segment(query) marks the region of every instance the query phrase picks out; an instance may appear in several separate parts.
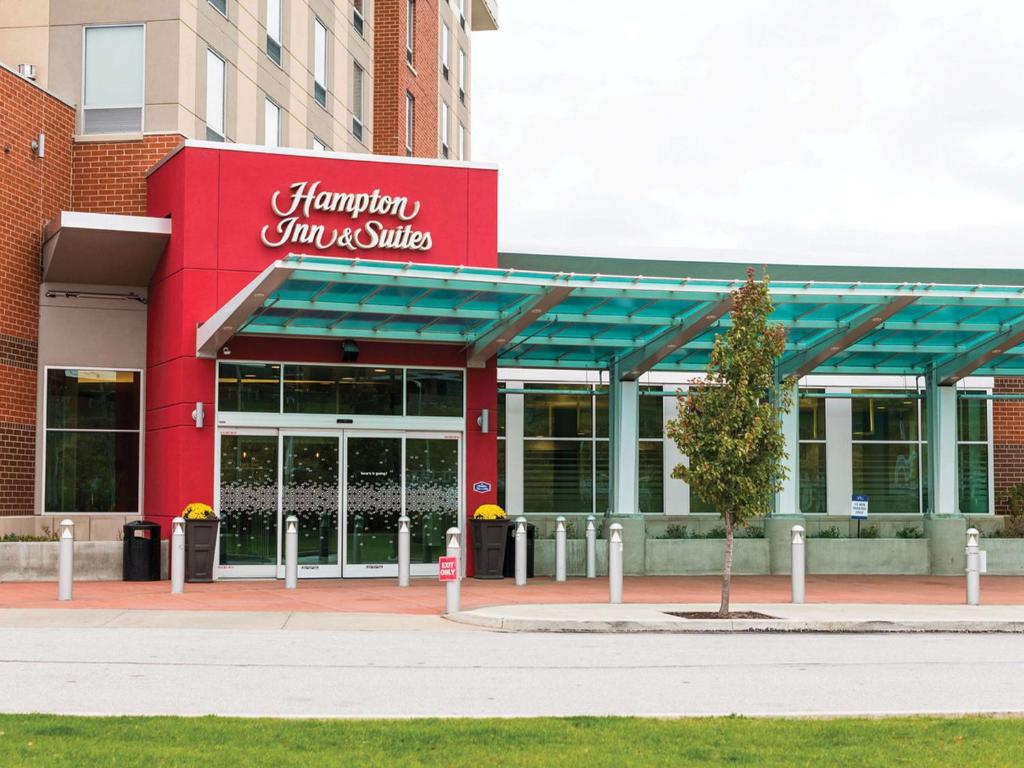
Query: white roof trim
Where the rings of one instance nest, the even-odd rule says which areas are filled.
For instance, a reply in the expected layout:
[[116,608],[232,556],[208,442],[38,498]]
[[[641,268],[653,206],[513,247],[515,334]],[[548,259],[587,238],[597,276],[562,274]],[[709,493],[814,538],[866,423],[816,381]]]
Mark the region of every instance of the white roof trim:
[[171,232],[171,220],[166,218],[68,211],[62,211],[46,224],[43,240],[48,240],[64,228],[71,228],[162,235],[169,236]]

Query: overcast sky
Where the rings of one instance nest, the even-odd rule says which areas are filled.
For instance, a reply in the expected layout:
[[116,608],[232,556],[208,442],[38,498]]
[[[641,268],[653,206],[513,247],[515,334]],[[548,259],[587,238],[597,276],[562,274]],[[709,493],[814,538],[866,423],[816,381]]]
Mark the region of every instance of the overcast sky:
[[986,262],[1024,254],[1024,6],[1023,0],[804,0],[499,0],[499,31],[473,34],[473,159],[500,166],[500,244],[503,249],[580,252],[622,248],[716,248],[823,255],[846,261],[854,255]]

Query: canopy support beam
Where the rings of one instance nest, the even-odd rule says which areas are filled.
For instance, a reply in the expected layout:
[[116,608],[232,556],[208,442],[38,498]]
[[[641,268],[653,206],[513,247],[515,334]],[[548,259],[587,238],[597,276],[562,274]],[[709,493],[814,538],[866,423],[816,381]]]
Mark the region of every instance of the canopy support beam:
[[1010,349],[1024,343],[1024,318],[1007,325],[1002,332],[939,364],[933,369],[941,385],[952,385]]
[[467,368],[481,368],[518,334],[536,321],[542,315],[566,299],[574,289],[568,286],[556,286],[549,288],[539,295],[528,299],[518,311],[499,321],[489,329],[471,345],[467,353]]
[[208,320],[196,329],[196,356],[200,358],[216,358],[218,351],[240,330],[248,324],[253,316],[260,311],[268,297],[290,277],[296,268],[292,262],[276,261],[266,268],[243,289],[225,304]]

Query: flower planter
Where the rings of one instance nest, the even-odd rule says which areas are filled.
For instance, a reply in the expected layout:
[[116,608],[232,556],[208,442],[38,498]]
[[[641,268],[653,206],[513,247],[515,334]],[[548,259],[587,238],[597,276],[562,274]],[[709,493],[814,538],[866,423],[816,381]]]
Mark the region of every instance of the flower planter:
[[807,572],[815,574],[884,574],[917,575],[929,574],[931,570],[929,543],[928,539],[845,539],[807,538],[806,543]]
[[219,519],[185,519],[185,568],[186,582],[213,582],[214,555],[218,532]]
[[[721,573],[724,565],[725,539],[647,539],[645,555],[646,571],[647,575],[716,575]],[[768,539],[734,538],[732,574],[741,575],[760,575],[769,573],[769,544]]]
[[987,573],[993,575],[1024,575],[1024,539],[1006,538],[992,538],[982,537],[980,544],[981,549],[987,552]]
[[[59,541],[41,542],[0,542],[0,582],[56,581],[58,576]],[[75,541],[74,546],[74,580],[79,581],[109,581],[122,580],[123,541]],[[161,541],[161,575],[166,579],[168,541]]]
[[475,567],[474,577],[478,579],[502,579],[506,544],[507,530],[510,522],[506,519],[470,519],[470,528]]

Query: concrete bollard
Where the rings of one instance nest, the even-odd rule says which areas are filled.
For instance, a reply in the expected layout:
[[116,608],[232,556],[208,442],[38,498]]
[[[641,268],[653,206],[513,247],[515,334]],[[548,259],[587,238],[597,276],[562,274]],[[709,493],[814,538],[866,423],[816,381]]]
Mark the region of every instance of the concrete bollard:
[[528,545],[527,534],[527,522],[525,517],[520,516],[515,519],[515,528],[514,539],[515,549],[514,553],[515,557],[515,584],[519,586],[527,585],[527,549]]
[[805,573],[806,569],[804,527],[799,525],[794,525],[791,530],[791,564],[792,604],[803,604],[805,600]]
[[446,614],[458,613],[460,609],[461,558],[460,531],[458,527],[451,527],[446,531],[447,548],[446,552],[447,556],[456,558],[456,580],[446,582]]
[[596,578],[596,535],[595,516],[587,515],[586,538],[586,578],[591,579]]
[[296,589],[297,585],[298,557],[298,518],[294,515],[288,515],[285,521],[285,589]]
[[556,582],[562,582],[566,581],[566,518],[562,516],[556,517],[556,525],[555,540],[556,544],[555,561],[555,578]]
[[621,604],[623,600],[623,553],[622,524],[614,523],[609,526],[608,564],[609,582],[609,604]]
[[70,601],[72,597],[73,573],[74,539],[74,522],[68,518],[60,522],[59,547],[59,560],[58,599],[62,601]]
[[410,520],[409,516],[401,515],[398,521],[398,584],[401,588],[409,586],[410,574],[410,561],[411,539]]
[[980,573],[981,569],[979,549],[979,530],[970,527],[966,532],[967,537],[966,554],[966,604],[971,605],[980,605]]
[[185,573],[185,534],[184,530],[185,522],[183,517],[178,516],[172,519],[171,528],[172,532],[170,546],[171,594],[180,594],[184,593]]

